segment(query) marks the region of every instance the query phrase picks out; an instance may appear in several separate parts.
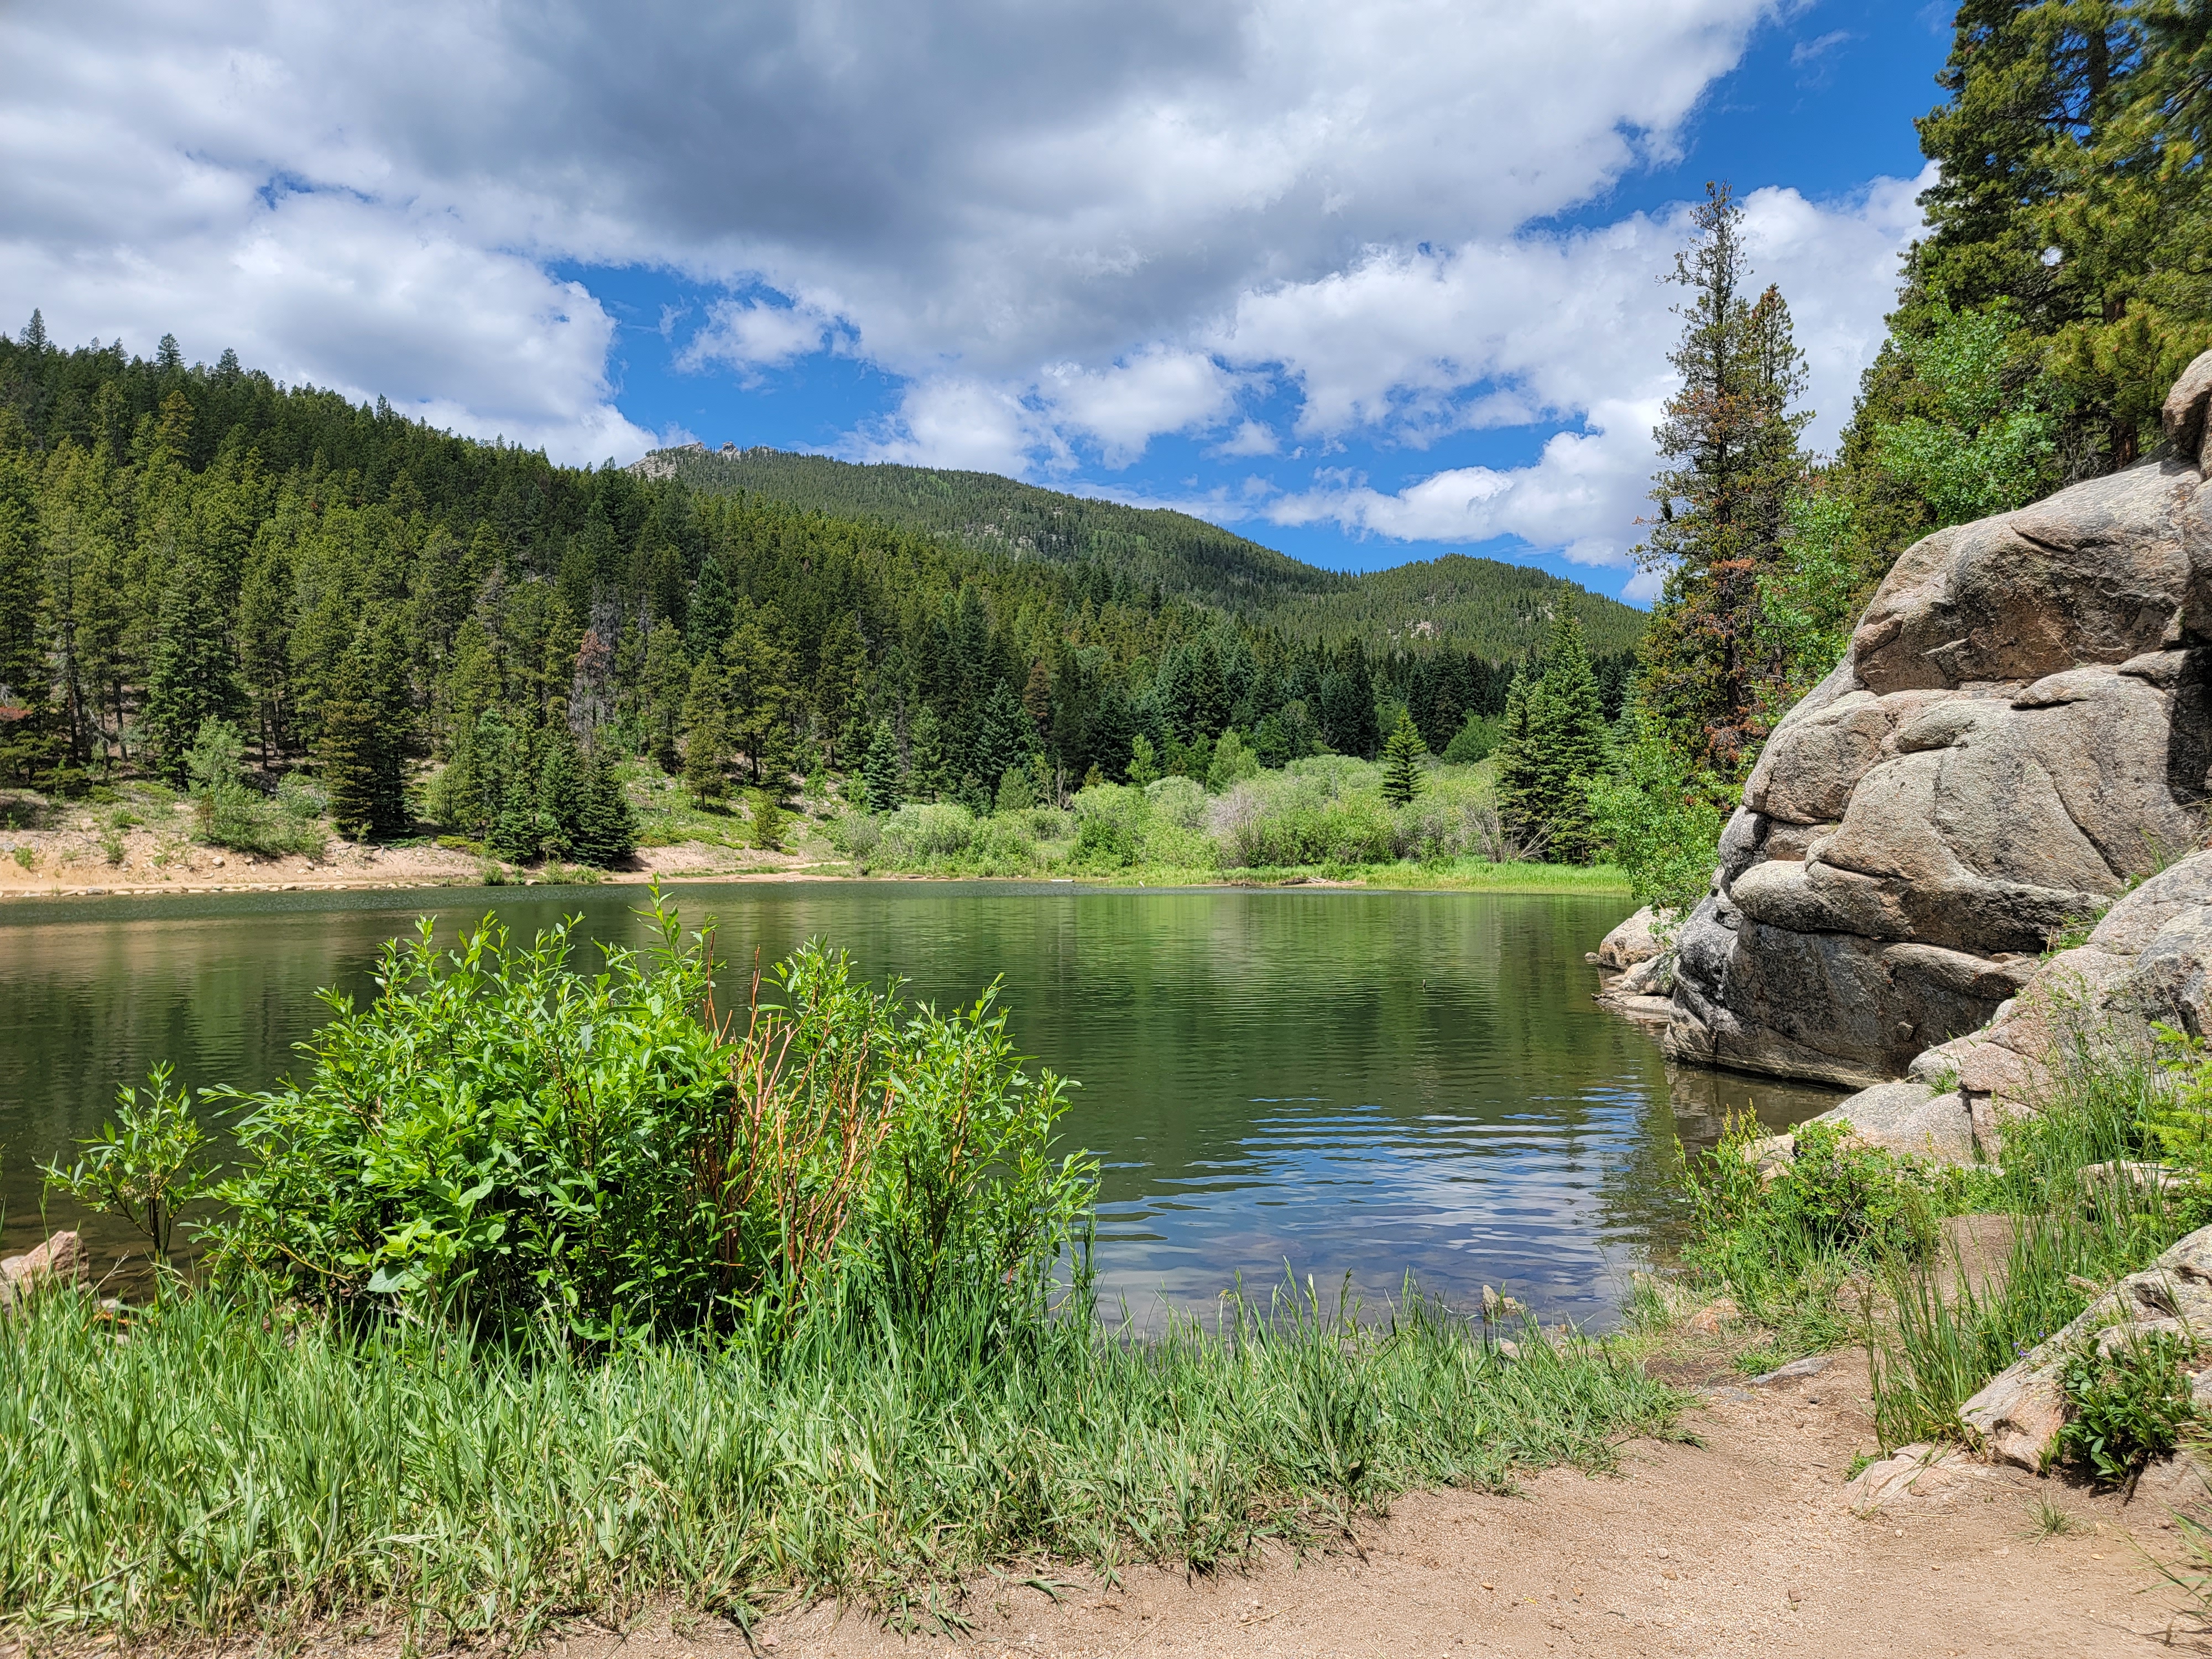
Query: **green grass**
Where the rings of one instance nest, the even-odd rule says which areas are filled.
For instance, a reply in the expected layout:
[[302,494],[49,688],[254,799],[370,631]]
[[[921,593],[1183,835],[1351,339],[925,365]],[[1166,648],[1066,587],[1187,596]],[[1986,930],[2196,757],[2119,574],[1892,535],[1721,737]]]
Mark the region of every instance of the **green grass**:
[[2106,1160],[2154,1158],[2154,1126],[2171,1078],[2152,1056],[2104,1042],[2077,1042],[2061,1060],[2058,1093],[2044,1113],[2013,1122],[2007,1131],[2004,1173],[1991,1206],[2011,1218],[2014,1236],[2006,1259],[1987,1286],[1947,1289],[1942,1279],[1962,1277],[1958,1261],[1892,1264],[1884,1285],[1893,1312],[1872,1330],[1878,1432],[1886,1445],[1961,1436],[1957,1410],[1989,1380],[2064,1326],[2112,1280],[2143,1267],[2168,1244],[2212,1218],[2201,1177],[2171,1190],[2117,1182],[2085,1186],[2077,1171]]
[[1073,1316],[1002,1329],[995,1303],[945,1309],[926,1329],[894,1340],[863,1319],[817,1316],[778,1351],[652,1341],[589,1362],[562,1346],[505,1352],[415,1326],[357,1326],[249,1300],[176,1293],[132,1319],[124,1342],[88,1299],[61,1293],[0,1324],[0,1626],[115,1633],[233,1635],[365,1615],[434,1638],[526,1634],[571,1615],[619,1616],[655,1597],[737,1618],[788,1594],[859,1596],[894,1620],[903,1607],[954,1605],[956,1581],[989,1563],[1043,1558],[1107,1572],[1132,1559],[1204,1571],[1236,1560],[1262,1538],[1322,1539],[1405,1488],[1450,1482],[1503,1492],[1520,1473],[1559,1464],[1610,1469],[1621,1436],[1673,1434],[1684,1400],[1607,1345],[1524,1340],[1518,1364],[1416,1297],[1381,1327],[1337,1321],[1291,1295],[1267,1308],[1229,1302],[1218,1335],[1187,1322],[1146,1342]]

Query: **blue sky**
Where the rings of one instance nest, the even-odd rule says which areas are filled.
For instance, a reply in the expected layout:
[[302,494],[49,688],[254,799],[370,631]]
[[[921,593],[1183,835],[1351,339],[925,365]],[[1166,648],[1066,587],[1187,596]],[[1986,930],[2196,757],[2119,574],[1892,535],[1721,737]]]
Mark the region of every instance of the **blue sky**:
[[1652,585],[1629,563],[1674,325],[1657,276],[1682,239],[1683,205],[1722,177],[1746,200],[1755,264],[1790,297],[1812,371],[1815,443],[1834,441],[1917,221],[1914,117],[1933,105],[1950,25],[1942,8],[1744,0],[751,0],[711,13],[646,0],[620,15],[559,0],[532,9],[400,3],[349,20],[297,8],[123,3],[114,16],[38,3],[1,14],[0,316],[40,306],[58,338],[119,337],[138,350],[172,330],[195,359],[234,346],[246,362],[585,463],[687,437],[1006,471],[1055,487],[1188,507],[1316,563],[1361,569],[1461,550],[1522,560],[1634,599]]

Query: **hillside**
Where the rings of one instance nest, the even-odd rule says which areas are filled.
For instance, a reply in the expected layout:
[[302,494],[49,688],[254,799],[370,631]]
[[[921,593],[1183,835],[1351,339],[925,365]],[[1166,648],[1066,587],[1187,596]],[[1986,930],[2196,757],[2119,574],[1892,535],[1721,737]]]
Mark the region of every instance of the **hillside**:
[[1068,566],[1097,563],[1128,582],[1253,617],[1287,598],[1323,595],[1344,589],[1351,579],[1299,562],[1188,514],[1164,509],[1142,509],[1034,487],[993,473],[859,464],[760,447],[717,452],[689,447],[654,452],[631,469],[647,477],[678,478],[693,489],[714,493],[744,491],[834,518],[875,520],[904,530],[957,540],[982,552],[1031,555]]
[[1101,567],[1118,581],[1216,606],[1302,640],[1341,644],[1355,639],[1376,653],[1445,643],[1495,661],[1514,660],[1539,647],[1560,603],[1571,604],[1582,618],[1595,656],[1629,652],[1644,629],[1644,613],[1535,568],[1457,554],[1358,575],[1321,569],[1181,512],[1138,508],[1047,489],[990,473],[854,463],[760,447],[712,452],[697,446],[654,452],[630,469],[646,477],[673,477],[710,494],[739,491],[835,518],[863,518],[956,541],[979,551],[1032,555],[1059,564]]
[[1497,661],[1512,659],[1539,643],[1562,602],[1573,607],[1583,621],[1593,655],[1604,656],[1632,651],[1645,623],[1645,613],[1533,568],[1457,553],[1361,574],[1334,592],[1285,597],[1271,610],[1267,620],[1293,636],[1334,643],[1356,637],[1371,650],[1418,649],[1426,641],[1447,642]]

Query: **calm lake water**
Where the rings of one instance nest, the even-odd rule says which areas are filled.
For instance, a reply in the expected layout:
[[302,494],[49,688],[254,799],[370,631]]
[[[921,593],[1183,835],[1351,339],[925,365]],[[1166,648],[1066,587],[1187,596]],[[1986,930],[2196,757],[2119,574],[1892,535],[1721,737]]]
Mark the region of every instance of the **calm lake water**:
[[[687,923],[715,917],[725,963],[770,960],[811,936],[844,945],[871,975],[902,975],[915,999],[965,1002],[997,977],[1024,1051],[1080,1083],[1065,1132],[1103,1159],[1098,1248],[1103,1288],[1149,1324],[1166,1304],[1203,1305],[1241,1274],[1249,1285],[1311,1274],[1326,1293],[1346,1275],[1369,1297],[1395,1293],[1408,1270],[1428,1289],[1463,1300],[1486,1282],[1519,1293],[1545,1314],[1603,1322],[1632,1267],[1666,1246],[1678,1221],[1664,1179],[1674,1141],[1711,1142],[1723,1111],[1751,1109],[1781,1127],[1833,1103],[1828,1092],[1668,1067],[1649,1031],[1595,1006],[1585,953],[1629,908],[1616,899],[1328,890],[1115,891],[1006,884],[825,884],[678,887]],[[428,913],[446,934],[492,909],[520,933],[578,913],[586,938],[643,944],[635,887],[301,894],[17,903],[0,911],[0,1246],[13,1253],[70,1216],[57,1209],[41,1224],[36,1165],[98,1126],[119,1087],[168,1058],[187,1084],[269,1085],[292,1064],[290,1046],[325,1018],[316,988],[332,984],[364,996],[379,945]],[[126,1236],[95,1223],[104,1252]]]

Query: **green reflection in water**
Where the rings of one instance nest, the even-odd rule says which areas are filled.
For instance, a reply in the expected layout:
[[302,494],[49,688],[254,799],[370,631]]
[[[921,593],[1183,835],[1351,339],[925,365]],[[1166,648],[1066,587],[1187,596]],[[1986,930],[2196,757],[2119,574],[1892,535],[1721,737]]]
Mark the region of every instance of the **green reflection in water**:
[[[1431,1289],[1464,1298],[1483,1282],[1512,1287],[1548,1314],[1602,1319],[1627,1268],[1668,1239],[1674,1219],[1666,1178],[1674,1139],[1709,1144],[1723,1109],[1751,1109],[1780,1127],[1832,1104],[1832,1094],[1668,1067],[1649,1031],[1596,1007],[1585,952],[1626,908],[1617,899],[1317,890],[1103,891],[1056,886],[874,883],[687,886],[675,890],[688,922],[714,915],[731,995],[750,969],[817,935],[848,948],[871,975],[902,975],[913,996],[944,1003],[971,999],[998,976],[1024,1050],[1081,1083],[1066,1133],[1103,1157],[1098,1256],[1104,1290],[1149,1320],[1167,1297],[1201,1303],[1237,1277],[1264,1285],[1289,1269],[1331,1287],[1347,1272],[1368,1296],[1392,1294],[1408,1269]],[[365,998],[378,945],[428,913],[445,934],[491,909],[521,933],[575,913],[586,939],[641,945],[635,888],[276,895],[15,905],[0,913],[0,1188],[7,1251],[33,1243],[42,1224],[34,1164],[97,1126],[118,1088],[168,1057],[186,1082],[265,1085],[290,1064],[289,1046],[325,1017],[315,990],[331,984]],[[99,1227],[104,1251],[125,1241]]]

